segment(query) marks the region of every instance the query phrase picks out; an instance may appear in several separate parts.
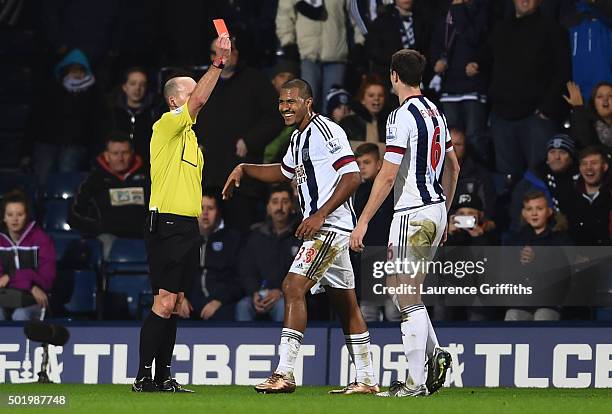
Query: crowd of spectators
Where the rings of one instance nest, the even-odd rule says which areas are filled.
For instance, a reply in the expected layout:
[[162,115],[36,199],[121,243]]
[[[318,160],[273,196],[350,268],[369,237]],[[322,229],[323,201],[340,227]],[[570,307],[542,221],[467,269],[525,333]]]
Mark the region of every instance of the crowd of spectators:
[[[280,285],[300,242],[292,235],[300,219],[291,186],[270,188],[246,178],[234,198],[224,203],[218,193],[230,171],[240,162],[279,162],[287,148],[293,127],[285,127],[278,111],[277,98],[282,83],[300,76],[313,86],[315,108],[341,125],[352,145],[364,181],[353,198],[357,215],[363,209],[384,154],[386,116],[401,104],[390,89],[388,72],[391,54],[400,48],[414,48],[429,60],[422,90],[443,109],[461,169],[448,229],[450,246],[521,245],[520,264],[531,266],[544,259],[535,246],[581,245],[602,247],[612,244],[612,190],[609,169],[612,151],[612,9],[602,0],[296,0],[172,1],[93,1],[85,7],[76,1],[42,1],[34,24],[41,46],[39,77],[21,148],[20,169],[31,172],[42,189],[52,173],[90,171],[70,202],[66,221],[85,238],[99,238],[108,259],[115,238],[142,238],[149,188],[149,140],[152,125],[166,109],[159,94],[166,79],[175,74],[199,76],[214,57],[212,17],[225,17],[232,35],[232,54],[212,95],[193,126],[205,156],[203,210],[199,221],[202,238],[200,272],[180,311],[181,317],[204,320],[283,320],[283,301]],[[55,275],[53,242],[36,223],[28,198],[13,191],[3,197],[0,284],[31,292],[36,303],[10,312],[0,309],[0,317],[34,318],[47,301]],[[377,213],[364,244],[385,247],[393,208],[391,196]],[[517,307],[500,316],[509,320],[564,318],[561,307]],[[393,303],[362,305],[367,320],[398,319]],[[356,277],[369,277],[355,254]],[[20,257],[20,268],[10,268],[10,254]],[[473,217],[473,224],[467,227],[455,217]]]

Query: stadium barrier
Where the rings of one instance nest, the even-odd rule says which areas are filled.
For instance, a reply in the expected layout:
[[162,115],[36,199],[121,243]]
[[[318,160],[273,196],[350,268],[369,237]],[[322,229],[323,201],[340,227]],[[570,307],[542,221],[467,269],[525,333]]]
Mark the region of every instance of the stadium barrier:
[[[462,387],[556,387],[561,388],[612,387],[612,328],[608,325],[576,326],[515,324],[517,325],[444,326],[437,329],[439,341],[453,355],[453,369],[447,380],[447,386]],[[189,384],[224,384],[253,385],[267,377],[277,362],[279,327],[274,325],[206,326],[187,324],[180,327],[174,352],[173,371],[178,382]],[[107,383],[128,384],[132,382],[138,363],[139,326],[121,324],[93,325],[70,325],[71,340],[63,347],[50,346],[50,377],[53,382],[96,384]],[[346,384],[354,377],[342,330],[334,326],[316,325],[308,328],[296,366],[295,376],[298,383],[307,385]],[[27,347],[22,325],[15,324],[0,327],[0,383],[34,382],[43,356],[38,342]],[[397,327],[371,326],[370,330],[374,363],[383,385],[388,385],[392,380],[405,378],[407,368]]]

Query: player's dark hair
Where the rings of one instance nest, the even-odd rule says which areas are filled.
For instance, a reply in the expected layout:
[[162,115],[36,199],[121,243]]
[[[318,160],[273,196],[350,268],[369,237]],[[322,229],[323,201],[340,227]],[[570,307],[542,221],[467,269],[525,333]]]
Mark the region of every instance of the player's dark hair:
[[278,184],[271,186],[268,193],[267,202],[269,202],[272,196],[277,193],[286,192],[291,200],[293,200],[293,189],[290,184],[286,183],[280,183],[282,184]]
[[2,201],[0,204],[0,216],[2,220],[0,223],[0,228],[2,231],[6,231],[6,225],[3,220],[6,210],[6,206],[11,203],[18,203],[23,204],[25,209],[26,215],[26,224],[32,220],[32,213],[30,203],[28,198],[26,194],[20,189],[14,189],[2,195]]
[[140,73],[144,74],[148,81],[148,75],[146,70],[142,67],[134,66],[135,67],[130,67],[124,70],[122,76],[122,84],[125,84],[128,80],[129,76],[133,73]]
[[374,155],[376,159],[380,159],[380,153],[378,145],[377,145],[373,143],[365,143],[358,146],[355,151],[355,157],[359,158],[360,157],[365,155],[370,154]]
[[604,149],[600,146],[589,146],[581,150],[579,154],[578,159],[580,161],[588,156],[595,155],[600,155],[602,159],[602,160],[607,161],[608,158],[606,153]]
[[313,92],[311,87],[308,82],[300,78],[296,78],[286,82],[282,85],[281,89],[290,89],[297,88],[299,92],[299,96],[304,99],[313,98]]
[[542,198],[546,200],[548,204],[548,198],[544,192],[539,190],[531,190],[526,192],[523,196],[522,200],[523,204],[524,204],[530,201]]
[[105,149],[109,149],[108,148],[111,143],[128,143],[133,150],[133,144],[132,140],[128,134],[122,131],[112,131],[107,137],[105,143]]
[[222,217],[223,209],[223,201],[221,193],[221,189],[219,187],[209,186],[208,187],[204,187],[202,191],[202,196],[205,197],[214,199],[216,204],[217,209],[220,211]]
[[394,53],[391,60],[391,71],[397,73],[401,82],[406,85],[416,87],[420,86],[426,65],[426,58],[416,50],[410,49],[403,49]]

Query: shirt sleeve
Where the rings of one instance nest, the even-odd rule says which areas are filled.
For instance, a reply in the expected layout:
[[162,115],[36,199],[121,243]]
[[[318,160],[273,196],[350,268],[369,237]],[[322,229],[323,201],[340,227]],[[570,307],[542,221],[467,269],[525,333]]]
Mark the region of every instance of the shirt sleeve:
[[384,159],[394,164],[401,164],[402,160],[410,141],[410,128],[398,119],[398,112],[401,107],[389,114],[387,119],[386,130],[386,147]]
[[290,180],[294,178],[295,174],[295,164],[293,156],[291,149],[293,145],[289,145],[285,154],[281,162],[281,172]]
[[340,126],[333,125],[332,130],[333,136],[325,142],[323,150],[326,153],[330,160],[334,169],[340,175],[353,172],[360,172],[356,162],[355,157],[345,132]]
[[182,106],[169,112],[164,113],[157,123],[153,126],[156,137],[160,137],[165,140],[169,140],[177,137],[186,127],[191,127],[194,123],[189,114],[187,103]]

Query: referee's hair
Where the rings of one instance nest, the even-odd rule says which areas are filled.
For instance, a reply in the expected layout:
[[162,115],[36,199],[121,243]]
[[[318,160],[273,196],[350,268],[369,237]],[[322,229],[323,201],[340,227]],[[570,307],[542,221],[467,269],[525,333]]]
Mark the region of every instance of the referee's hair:
[[222,216],[223,210],[223,201],[221,193],[221,189],[219,187],[211,186],[207,186],[209,187],[204,187],[202,191],[202,197],[206,197],[214,199],[218,210],[220,211],[220,212]]
[[299,92],[299,96],[304,99],[313,98],[313,92],[311,87],[308,82],[300,78],[296,78],[286,82],[282,85],[281,89],[288,89],[297,88]]
[[426,58],[416,50],[410,49],[403,49],[393,53],[391,61],[391,71],[397,73],[401,82],[409,86],[419,87],[422,81],[423,74],[426,66]]

